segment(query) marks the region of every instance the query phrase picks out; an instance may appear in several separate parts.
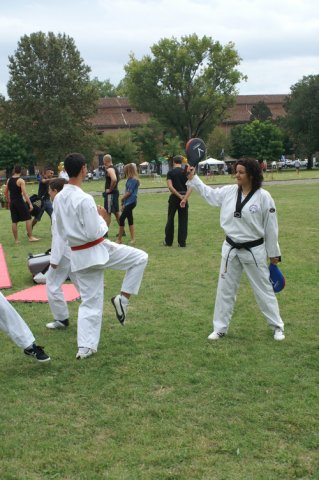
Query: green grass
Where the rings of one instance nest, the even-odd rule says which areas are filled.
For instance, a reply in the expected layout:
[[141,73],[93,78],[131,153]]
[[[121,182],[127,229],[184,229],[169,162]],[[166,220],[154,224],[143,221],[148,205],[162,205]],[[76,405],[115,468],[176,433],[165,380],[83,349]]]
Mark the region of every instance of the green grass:
[[[211,344],[206,339],[210,331],[223,234],[219,226],[219,209],[212,209],[195,194],[191,196],[188,247],[184,249],[162,247],[168,194],[141,194],[135,213],[138,246],[149,252],[149,261],[139,296],[132,298],[126,327],[122,328],[116,319],[109,300],[119,289],[122,278],[121,272],[105,272],[105,311],[99,351],[95,356],[83,361],[76,361],[76,318],[78,302],[70,303],[71,325],[67,331],[48,331],[44,324],[52,319],[48,306],[43,304],[14,304],[17,309],[30,325],[39,343],[45,346],[52,358],[51,365],[39,365],[27,358],[1,332],[0,443],[0,480],[103,480],[162,480],[175,479],[236,480],[319,479],[319,446],[318,359],[319,350],[318,303],[318,184],[282,184],[267,187],[276,201],[280,228],[280,241],[287,286],[278,296],[287,338],[281,343],[273,341],[271,333],[258,309],[245,277],[242,281],[229,334],[224,340]],[[31,286],[32,280],[27,268],[27,254],[41,252],[50,246],[50,225],[46,213],[34,232],[43,239],[37,244],[27,243],[24,225],[20,226],[21,245],[13,244],[8,210],[0,210],[1,242],[5,251],[13,286],[6,294]],[[116,230],[112,223],[111,238],[115,238]],[[84,187],[91,191],[92,182]]]

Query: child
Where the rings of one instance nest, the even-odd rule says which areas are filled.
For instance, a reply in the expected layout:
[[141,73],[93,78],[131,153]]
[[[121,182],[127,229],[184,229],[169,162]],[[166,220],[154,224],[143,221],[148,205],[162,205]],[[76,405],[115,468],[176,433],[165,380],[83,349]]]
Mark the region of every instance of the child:
[[125,219],[129,220],[128,221],[131,239],[130,244],[135,245],[135,230],[133,216],[133,209],[136,207],[138,190],[140,182],[139,182],[137,169],[135,163],[131,163],[124,166],[124,173],[127,180],[125,188],[125,192],[123,196],[121,201],[122,205],[122,213],[119,219],[119,231],[117,241],[117,243],[121,244],[124,231]]
[[34,337],[30,329],[22,318],[1,293],[0,294],[0,329],[6,333],[17,346],[23,348],[26,355],[34,358],[38,361],[43,363],[44,362],[50,361],[50,357],[45,352],[42,347],[36,345]]
[[[69,324],[69,313],[67,304],[64,298],[63,292],[61,287],[69,276],[74,284],[76,284],[76,278],[71,274],[70,259],[70,248],[66,242],[59,236],[56,226],[56,218],[53,209],[52,218],[52,225],[51,229],[52,233],[52,240],[50,264],[46,279],[46,283],[49,306],[53,315],[54,321],[46,324],[46,327],[50,329],[65,329]],[[60,177],[50,181],[48,191],[52,204],[54,199],[58,192],[62,190],[67,180]]]

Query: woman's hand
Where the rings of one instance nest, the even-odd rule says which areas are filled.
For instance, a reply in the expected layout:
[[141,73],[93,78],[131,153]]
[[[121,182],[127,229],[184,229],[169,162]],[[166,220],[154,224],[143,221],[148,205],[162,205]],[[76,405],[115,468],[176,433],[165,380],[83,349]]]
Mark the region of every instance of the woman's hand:
[[275,265],[277,265],[279,262],[279,258],[277,257],[271,257],[270,260],[271,263]]

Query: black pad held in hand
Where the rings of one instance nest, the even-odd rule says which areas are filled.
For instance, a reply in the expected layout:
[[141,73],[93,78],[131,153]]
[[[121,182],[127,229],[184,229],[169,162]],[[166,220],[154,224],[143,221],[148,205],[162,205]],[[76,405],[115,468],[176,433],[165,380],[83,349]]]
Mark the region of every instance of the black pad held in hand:
[[186,154],[189,165],[194,166],[195,166],[202,160],[203,160],[206,154],[206,146],[203,140],[199,138],[192,138],[187,142],[186,147]]

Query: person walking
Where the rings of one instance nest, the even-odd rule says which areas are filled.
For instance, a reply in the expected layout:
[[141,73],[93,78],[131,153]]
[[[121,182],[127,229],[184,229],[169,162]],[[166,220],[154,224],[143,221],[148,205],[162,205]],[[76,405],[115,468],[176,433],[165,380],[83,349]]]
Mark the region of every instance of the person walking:
[[135,163],[130,163],[124,166],[124,170],[125,178],[127,178],[124,195],[121,200],[122,207],[122,211],[121,215],[119,219],[119,232],[117,236],[117,243],[122,243],[122,238],[124,231],[125,223],[126,218],[129,226],[130,235],[131,239],[130,244],[135,245],[135,229],[133,215],[133,210],[136,206],[137,202],[138,189],[140,184],[138,176],[137,168]]
[[77,336],[78,346],[77,359],[86,359],[97,351],[99,342],[102,319],[104,292],[104,269],[110,269],[126,271],[120,294],[111,298],[118,321],[123,325],[126,319],[130,296],[138,293],[149,256],[144,251],[125,245],[120,245],[105,238],[108,228],[106,221],[107,215],[104,208],[96,205],[92,196],[83,192],[81,186],[87,174],[86,160],[81,153],[70,153],[64,161],[65,168],[69,176],[69,182],[56,196],[54,200],[54,208],[58,233],[71,247],[71,270],[75,275],[81,298],[81,302],[78,313],[78,329]]
[[187,188],[186,181],[187,183],[187,177],[183,168],[182,167],[183,157],[179,155],[173,157],[173,168],[167,174],[167,185],[171,194],[168,201],[168,212],[167,221],[165,229],[165,239],[163,245],[168,247],[172,246],[174,239],[174,220],[176,212],[178,212],[178,245],[181,247],[186,247],[187,234],[188,230],[188,199],[192,190]]
[[263,177],[260,165],[255,159],[240,159],[235,164],[234,168],[237,185],[230,185],[219,188],[213,189],[205,185],[195,173],[195,168],[189,168],[187,185],[199,193],[209,205],[221,207],[220,222],[226,236],[222,249],[222,255],[213,320],[213,332],[208,336],[208,340],[218,340],[227,334],[234,307],[237,291],[242,273],[245,271],[259,307],[274,335],[274,339],[280,341],[285,339],[284,330],[284,324],[280,316],[278,303],[270,279],[267,256],[271,263],[276,265],[281,259],[280,248],[278,242],[278,227],[275,204],[269,192],[261,188]]
[[24,350],[25,355],[32,357],[39,362],[43,363],[51,360],[50,358],[41,346],[37,345],[35,341],[35,337],[26,323],[18,313],[6,299],[0,291],[0,330],[7,334],[16,345]]
[[22,168],[20,165],[15,165],[13,174],[7,183],[8,200],[9,202],[12,224],[12,231],[16,245],[19,243],[18,234],[18,222],[26,222],[26,229],[28,238],[31,243],[40,240],[32,235],[32,222],[30,212],[34,209],[26,190],[25,181],[21,178]]

